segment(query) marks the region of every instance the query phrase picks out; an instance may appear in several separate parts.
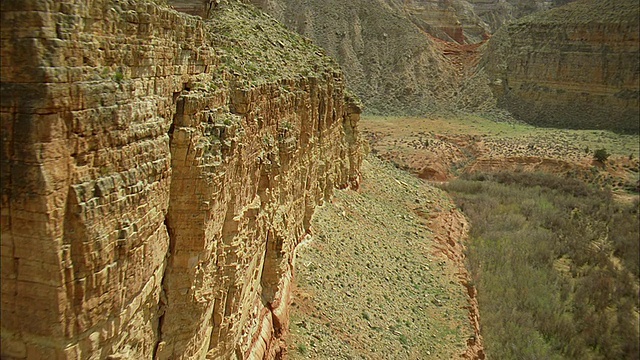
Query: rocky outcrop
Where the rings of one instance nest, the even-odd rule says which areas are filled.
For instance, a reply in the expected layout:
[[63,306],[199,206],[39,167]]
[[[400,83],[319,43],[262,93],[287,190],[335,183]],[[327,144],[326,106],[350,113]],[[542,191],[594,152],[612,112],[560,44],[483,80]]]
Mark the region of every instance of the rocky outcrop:
[[537,125],[561,127],[603,129],[638,133],[639,127],[639,37],[638,2],[634,0],[614,1],[581,0],[552,10],[528,17],[502,28],[489,42],[484,57],[484,67],[490,78],[493,92],[498,101],[498,105],[508,110],[518,118]]
[[489,29],[492,33],[498,30],[501,26],[520,18],[534,13],[552,8],[572,0],[553,0],[555,1],[542,0],[466,0],[471,4],[474,10],[475,14],[488,24]]
[[2,359],[153,359],[274,358],[281,352],[280,339],[286,329],[293,250],[306,232],[315,206],[331,195],[333,187],[358,186],[360,158],[357,126],[359,107],[345,95],[343,78],[337,67],[316,48],[251,7],[228,1],[214,10],[208,22],[147,1],[74,0],[2,2],[1,126],[2,240]]
[[419,28],[433,36],[442,40],[464,44],[468,44],[477,43],[487,39],[490,33],[489,26],[480,18],[475,14],[473,6],[468,2],[464,0],[415,0],[407,1],[387,0],[388,3],[399,8],[404,15],[408,18]]
[[485,40],[502,26],[522,17],[559,6],[575,0],[556,0],[552,1],[544,0],[412,0],[408,1],[386,0],[389,4],[397,4],[416,25],[437,38],[462,44],[474,44]]

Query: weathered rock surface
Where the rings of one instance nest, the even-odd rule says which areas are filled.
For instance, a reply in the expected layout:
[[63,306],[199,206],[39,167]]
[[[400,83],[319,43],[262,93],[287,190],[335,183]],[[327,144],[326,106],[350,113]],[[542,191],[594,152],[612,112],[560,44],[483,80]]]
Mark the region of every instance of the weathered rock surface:
[[555,7],[574,0],[556,0],[552,1],[542,0],[466,0],[471,4],[476,15],[482,19],[489,27],[489,31],[492,33],[496,31],[502,26],[512,21],[530,14]]
[[553,6],[560,1],[526,0],[415,0],[408,1],[392,0],[364,0],[350,1],[328,0],[245,0],[258,6],[281,21],[291,29],[311,39],[339,62],[345,73],[347,84],[362,99],[367,113],[386,115],[422,115],[444,110],[484,111],[494,103],[483,72],[475,72],[475,64],[467,64],[464,71],[460,71],[460,63],[450,58],[439,43],[446,42],[465,45],[478,44],[487,39],[491,33],[503,24],[526,14]]
[[640,9],[637,0],[611,1],[582,0],[528,17],[504,27],[489,41],[484,57],[484,68],[489,76],[498,105],[508,110],[518,118],[537,125],[560,127],[602,129],[631,132],[639,132],[639,103],[640,35],[639,18]]
[[286,0],[250,0],[291,28],[309,38],[326,50],[328,55],[336,59],[344,71],[348,85],[362,100],[367,112],[377,114],[407,113],[422,114],[447,106],[455,96],[457,85],[454,70],[435,44],[433,37],[415,25],[395,2],[362,0],[351,1],[331,0],[292,1]]
[[503,25],[525,16],[541,11],[556,7],[575,0],[557,0],[553,1],[541,0],[413,0],[409,1],[385,0],[391,4],[396,4],[402,8],[406,14],[416,25],[430,34],[443,40],[469,44],[477,43],[486,39]]
[[221,4],[206,22],[149,1],[74,0],[58,1],[2,1],[1,125],[2,129],[1,175],[2,359],[144,359],[273,358],[281,351],[280,337],[286,329],[293,249],[307,230],[315,206],[331,195],[332,188],[358,184],[360,159],[357,126],[359,107],[345,97],[342,75],[320,50],[249,7],[232,2]]
[[478,43],[488,38],[490,31],[489,26],[479,17],[475,14],[473,5],[464,0],[413,0],[409,1],[387,0],[390,5],[397,7],[419,28],[433,36],[443,40],[463,44]]

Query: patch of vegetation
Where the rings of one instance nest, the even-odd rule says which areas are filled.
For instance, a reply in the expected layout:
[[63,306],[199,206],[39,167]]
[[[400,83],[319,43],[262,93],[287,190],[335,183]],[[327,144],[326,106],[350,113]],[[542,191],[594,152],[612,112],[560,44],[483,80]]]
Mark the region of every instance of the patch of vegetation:
[[225,81],[230,81],[241,88],[249,88],[283,79],[295,79],[303,76],[320,77],[340,72],[338,65],[319,48],[303,37],[285,28],[281,23],[250,5],[237,2],[229,2],[213,10],[212,21],[207,23],[216,46],[221,65],[213,77],[212,81],[221,87]]
[[604,164],[606,162],[610,155],[605,148],[601,148],[594,151],[594,159],[599,162]]
[[471,239],[468,251],[468,265],[478,290],[482,327],[488,356],[498,359],[638,359],[640,354],[638,325],[639,241],[638,200],[631,204],[615,203],[610,193],[586,185],[579,181],[544,174],[506,173],[479,174],[451,182],[446,186],[471,222]]
[[362,314],[361,313],[363,319],[367,321],[370,321],[370,317],[369,313],[368,313],[365,311],[363,311]]
[[114,75],[113,80],[119,84],[123,81],[124,77],[124,75],[122,71],[122,68],[119,67],[116,71]]
[[399,338],[400,343],[404,346],[408,346],[409,342],[408,338],[404,335],[400,335]]
[[306,345],[302,343],[301,343],[297,345],[297,348],[296,348],[299,353],[303,355],[306,355],[308,351],[308,349]]

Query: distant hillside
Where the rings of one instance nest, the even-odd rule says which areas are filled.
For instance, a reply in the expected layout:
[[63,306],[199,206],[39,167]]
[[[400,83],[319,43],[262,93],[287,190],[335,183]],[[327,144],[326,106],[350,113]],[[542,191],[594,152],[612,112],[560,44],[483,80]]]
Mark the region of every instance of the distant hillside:
[[559,127],[605,129],[628,132],[639,132],[639,100],[640,96],[639,75],[639,21],[640,9],[638,0],[581,0],[555,9],[525,17],[500,29],[488,43],[483,60],[483,66],[490,78],[493,92],[500,106],[506,109],[518,118],[536,125]]
[[289,0],[253,0],[253,2],[291,28],[308,37],[326,50],[327,54],[335,58],[344,70],[348,86],[361,98],[365,106],[365,112],[373,114],[405,114],[420,115],[444,109],[475,108],[486,106],[485,102],[491,101],[491,93],[481,80],[482,87],[471,83],[477,79],[456,67],[443,53],[442,43],[417,25],[407,16],[406,10],[395,1],[375,0],[356,0],[352,1],[322,0],[295,1]]

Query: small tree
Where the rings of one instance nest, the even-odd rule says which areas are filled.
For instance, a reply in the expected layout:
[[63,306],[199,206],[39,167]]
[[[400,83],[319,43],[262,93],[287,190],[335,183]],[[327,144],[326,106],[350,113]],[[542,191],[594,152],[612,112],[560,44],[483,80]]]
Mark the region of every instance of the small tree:
[[610,155],[605,148],[601,148],[594,151],[594,159],[599,162],[604,164],[606,162]]

